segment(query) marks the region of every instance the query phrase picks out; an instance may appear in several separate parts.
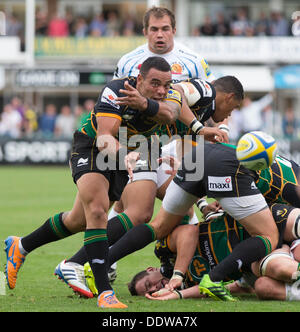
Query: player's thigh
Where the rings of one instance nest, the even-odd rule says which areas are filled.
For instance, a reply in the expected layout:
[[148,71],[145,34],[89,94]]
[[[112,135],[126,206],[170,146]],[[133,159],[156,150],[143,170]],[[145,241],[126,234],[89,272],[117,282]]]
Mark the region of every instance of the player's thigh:
[[241,224],[251,236],[256,236],[258,235],[266,237],[270,240],[273,249],[275,249],[278,243],[279,233],[274,219],[271,212],[268,207],[263,196],[259,194],[240,197],[234,197],[218,198],[218,200],[224,210],[230,215],[241,223]]
[[122,194],[122,199],[124,210],[133,209],[137,211],[141,211],[143,212],[151,210],[152,211],[153,209],[156,193],[157,186],[155,182],[150,180],[140,180],[127,184]]
[[239,221],[242,226],[244,226],[248,233],[252,236],[262,236],[267,238],[270,240],[273,250],[275,249],[278,243],[279,235],[277,227],[270,210],[267,208],[246,217],[240,220]]
[[155,232],[157,239],[161,239],[165,237],[172,232],[175,227],[179,225],[181,220],[182,220],[182,216],[173,214],[168,212],[167,212],[162,206],[154,219],[150,224],[153,228]]
[[87,213],[87,210],[96,210],[100,211],[102,210],[107,212],[109,208],[109,197],[108,193],[109,189],[109,182],[107,178],[101,173],[92,172],[88,173],[82,175],[77,181],[77,185],[80,198],[84,208],[85,214]]

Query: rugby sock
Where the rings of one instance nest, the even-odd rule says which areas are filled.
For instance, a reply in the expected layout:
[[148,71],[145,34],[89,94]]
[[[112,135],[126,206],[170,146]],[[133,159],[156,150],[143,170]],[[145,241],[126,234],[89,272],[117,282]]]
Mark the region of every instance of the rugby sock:
[[154,241],[156,237],[153,228],[148,224],[143,224],[134,227],[129,231],[118,241],[109,249],[109,266],[120,259],[134,252],[143,248],[147,245]]
[[209,272],[210,279],[215,282],[224,280],[226,277],[230,277],[234,273],[238,272],[243,265],[248,265],[264,257],[269,254],[272,250],[272,248],[269,240],[265,238],[260,236],[252,237],[240,243],[233,249],[232,253],[223,260],[214,268]]
[[48,243],[53,242],[67,237],[73,234],[66,228],[63,222],[62,217],[63,213],[59,213],[50,218],[40,227],[28,235],[24,237],[22,237],[20,241],[22,246],[24,250],[28,253],[39,247]]
[[92,270],[95,278],[95,283],[98,290],[99,294],[106,290],[110,290],[112,289],[109,283],[107,272],[108,266],[107,264],[108,260],[108,250],[109,250],[107,238],[106,229],[86,229],[84,236],[84,247]]
[[[120,239],[125,233],[133,227],[133,225],[129,218],[125,213],[121,213],[121,214],[108,220],[107,231],[107,235],[109,246],[110,246]],[[83,265],[87,262],[87,258],[86,251],[84,247],[82,247],[77,253],[67,260],[67,262],[73,262],[78,264]]]
[[114,244],[116,242],[128,231],[134,226],[131,221],[129,217],[124,213],[122,213],[108,220],[107,229],[107,235],[109,240],[109,244],[110,246]]

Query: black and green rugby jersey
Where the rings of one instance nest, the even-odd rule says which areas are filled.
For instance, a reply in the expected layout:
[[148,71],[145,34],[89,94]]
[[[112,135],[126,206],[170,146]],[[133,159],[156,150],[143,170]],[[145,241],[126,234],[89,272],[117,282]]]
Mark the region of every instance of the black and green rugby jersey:
[[[298,165],[294,162],[283,157],[284,156],[277,155],[274,161],[271,166],[263,170],[257,172],[257,177],[255,183],[260,192],[262,193],[265,198],[268,205],[275,203],[290,204],[295,206],[295,199],[293,199],[293,203],[289,198],[297,193],[289,193],[292,187],[287,188],[288,184],[299,185],[297,177],[300,169]],[[228,144],[220,143],[222,144],[231,147],[235,149],[236,146]]]
[[[96,138],[97,132],[97,117],[110,117],[118,119],[121,121],[121,127],[127,128],[127,140],[134,135],[142,135],[148,139],[153,135],[160,126],[159,124],[150,117],[139,111],[131,108],[127,106],[119,105],[115,102],[115,98],[125,96],[119,92],[120,89],[124,89],[124,85],[125,81],[128,81],[130,85],[136,88],[137,79],[134,77],[128,77],[126,78],[113,80],[107,84],[105,88],[103,89],[93,110],[90,112],[88,117],[83,121],[78,130],[92,138]],[[165,99],[171,101],[178,103],[181,107],[182,102],[180,93],[174,89],[170,89]]]
[[286,185],[289,184],[298,185],[297,173],[298,173],[299,166],[293,162],[284,158],[284,157],[278,155],[270,167],[264,170],[258,172],[258,177],[256,181],[256,185],[261,192],[264,196],[266,200],[269,205],[273,203],[287,203],[292,204],[289,202],[288,193],[284,192]]
[[[181,85],[186,85],[188,90],[190,83],[196,88],[199,93],[200,97],[196,103],[192,106],[189,107],[197,119],[197,120],[203,123],[209,119],[213,115],[215,111],[215,103],[216,93],[215,89],[212,84],[203,80],[193,78],[180,82]],[[193,133],[190,128],[177,119],[174,124],[170,125],[163,125],[158,129],[157,134],[160,135],[167,135],[170,137],[176,135],[182,137],[186,135],[192,135]]]

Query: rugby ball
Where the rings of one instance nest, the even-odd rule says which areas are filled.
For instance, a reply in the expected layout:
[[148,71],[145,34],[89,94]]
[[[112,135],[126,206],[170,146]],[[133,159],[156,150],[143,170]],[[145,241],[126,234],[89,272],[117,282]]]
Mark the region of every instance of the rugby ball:
[[256,171],[262,170],[268,168],[273,162],[276,156],[277,150],[277,145],[275,139],[271,136],[263,132],[259,131],[253,131],[243,135],[239,140],[237,146],[236,150],[236,154],[237,158],[242,165],[249,169]]

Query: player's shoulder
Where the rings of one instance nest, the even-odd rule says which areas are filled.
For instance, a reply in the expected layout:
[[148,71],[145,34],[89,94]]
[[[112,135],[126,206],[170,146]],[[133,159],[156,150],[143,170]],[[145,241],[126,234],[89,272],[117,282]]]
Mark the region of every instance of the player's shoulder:
[[198,53],[179,42],[175,41],[174,44],[174,49],[176,52],[177,53],[187,57],[194,60],[194,61],[198,61],[200,62],[205,59]]
[[125,66],[128,62],[132,62],[144,57],[146,54],[147,56],[148,48],[147,44],[143,44],[132,51],[123,55],[119,60],[118,63],[118,67]]

